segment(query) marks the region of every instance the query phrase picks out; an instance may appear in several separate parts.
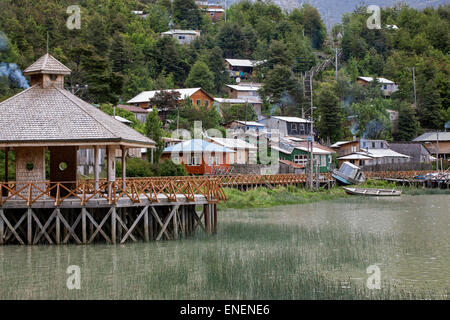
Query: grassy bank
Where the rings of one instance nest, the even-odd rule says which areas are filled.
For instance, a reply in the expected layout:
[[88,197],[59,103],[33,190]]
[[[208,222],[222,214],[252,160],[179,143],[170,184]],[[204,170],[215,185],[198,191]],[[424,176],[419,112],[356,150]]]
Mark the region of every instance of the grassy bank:
[[[279,187],[272,189],[261,187],[246,191],[242,191],[232,188],[224,188],[228,201],[219,204],[219,209],[236,208],[261,208],[282,205],[301,204],[325,200],[331,200],[348,196],[342,188],[338,186],[331,189],[320,189],[317,191],[310,191],[302,187],[288,186],[290,187]],[[417,187],[400,186],[389,182],[379,180],[369,179],[366,182],[358,186],[362,188],[377,188],[403,190],[403,194],[412,195],[441,194],[450,194],[450,190],[442,189],[437,189]]]
[[308,191],[307,189],[300,187],[289,186],[287,187],[279,187],[272,189],[262,187],[246,191],[242,191],[230,188],[225,188],[225,192],[227,196],[228,201],[219,204],[219,209],[234,208],[246,208],[269,207],[281,205],[300,204],[318,201],[335,199],[347,196],[342,188],[333,188],[329,190],[323,189],[316,191]]

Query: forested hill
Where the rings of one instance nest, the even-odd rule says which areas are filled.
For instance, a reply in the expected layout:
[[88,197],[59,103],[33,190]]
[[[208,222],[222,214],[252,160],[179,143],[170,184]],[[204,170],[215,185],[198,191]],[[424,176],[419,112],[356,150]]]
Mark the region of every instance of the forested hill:
[[[46,52],[46,38],[49,33],[49,52],[73,70],[65,86],[88,85],[88,92],[79,91],[83,98],[93,103],[111,103],[124,102],[144,90],[187,87],[202,87],[215,96],[226,96],[226,84],[232,83],[225,71],[224,58],[246,58],[265,61],[254,80],[264,84],[260,94],[264,100],[263,113],[268,114],[301,115],[301,108],[308,105],[303,95],[302,74],[318,62],[318,56],[332,55],[324,22],[317,9],[309,5],[287,12],[270,2],[258,2],[241,1],[227,9],[227,20],[213,24],[207,16],[197,8],[193,0],[80,0],[75,3],[81,6],[81,29],[70,30],[66,27],[67,7],[76,2],[66,0],[2,0],[0,4],[0,78],[0,99],[4,99],[25,87],[18,70],[24,68]],[[400,120],[408,124],[406,134],[400,138],[410,138],[424,128],[441,128],[444,121],[449,120],[449,23],[450,11],[449,6],[419,11],[402,5],[382,10],[382,24],[398,25],[398,29],[369,30],[366,25],[368,15],[362,7],[345,16],[342,24],[333,27],[333,35],[344,34],[340,40],[343,53],[337,82],[333,70],[325,71],[315,79],[315,102],[319,133],[332,141],[355,134],[367,137],[391,139],[387,108],[400,111]],[[354,84],[357,75],[385,77],[400,84],[400,91],[389,100],[381,98],[378,90],[362,88]],[[179,45],[174,39],[160,36],[161,32],[168,30],[170,21],[175,28],[201,30],[201,36],[190,45]],[[417,109],[410,106],[414,102],[411,67],[416,67]],[[134,14],[133,10],[144,10],[145,17]],[[348,118],[359,119],[349,124]]]

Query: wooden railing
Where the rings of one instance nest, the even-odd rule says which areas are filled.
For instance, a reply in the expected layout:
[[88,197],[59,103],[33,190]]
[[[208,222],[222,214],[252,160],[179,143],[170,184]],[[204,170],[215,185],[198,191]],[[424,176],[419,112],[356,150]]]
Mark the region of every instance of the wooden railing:
[[368,172],[364,172],[364,174],[367,178],[371,178],[392,179],[414,179],[417,175],[422,175],[433,172],[434,171],[427,171],[388,171]]
[[[290,174],[254,175],[225,175],[203,176],[159,177],[137,178],[128,178],[124,181],[117,179],[113,182],[109,182],[104,179],[99,180],[97,188],[94,180],[85,180],[62,182],[0,182],[0,195],[8,194],[0,197],[0,206],[10,200],[24,200],[29,207],[39,199],[53,200],[56,206],[67,200],[79,199],[82,206],[92,199],[105,199],[111,204],[116,204],[120,199],[124,198],[138,204],[143,198],[151,202],[159,202],[158,195],[165,195],[170,202],[177,202],[177,195],[183,195],[189,201],[194,201],[196,195],[202,195],[210,202],[225,201],[226,197],[223,187],[230,187],[254,185],[268,185],[272,186],[296,184],[304,184],[307,180],[307,174]],[[366,178],[412,179],[418,175],[429,173],[431,171],[399,171],[397,172],[365,172]],[[330,173],[321,173],[319,176],[320,182],[328,183],[332,178]]]
[[0,195],[7,193],[7,196],[0,196],[0,206],[8,201],[17,200],[22,200],[26,202],[27,206],[30,206],[38,200],[53,200],[56,207],[59,206],[62,202],[67,201],[79,200],[82,206],[92,199],[106,199],[109,204],[115,204],[122,198],[128,199],[135,203],[140,203],[142,199],[146,199],[151,202],[159,202],[158,195],[165,195],[170,202],[177,202],[177,195],[183,195],[189,201],[194,201],[196,195],[202,195],[210,202],[216,202],[226,200],[224,191],[218,179],[206,177],[201,178],[183,177],[162,177],[160,178],[146,178],[126,179],[125,183],[120,179],[113,182],[101,180],[96,189],[94,180],[87,180],[60,182],[51,182],[47,181],[39,182],[0,182]]

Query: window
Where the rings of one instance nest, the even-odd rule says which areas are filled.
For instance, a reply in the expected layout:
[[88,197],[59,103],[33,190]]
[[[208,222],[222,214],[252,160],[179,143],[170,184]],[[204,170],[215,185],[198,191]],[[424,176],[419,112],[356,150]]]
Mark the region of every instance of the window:
[[58,77],[54,74],[50,74],[50,79],[51,81],[55,81],[57,78]]
[[307,160],[307,156],[305,155],[294,155],[294,163],[299,164],[306,164]]
[[375,148],[376,145],[375,142],[372,142],[372,148]]
[[211,11],[210,16],[214,16],[214,13],[212,12]]
[[220,155],[216,155],[215,158],[215,163],[216,165],[220,165],[221,163],[221,156]]
[[320,166],[325,166],[327,165],[327,161],[326,160],[327,156],[320,156]]
[[201,164],[201,156],[199,155],[192,155],[190,156],[189,165],[192,166],[200,166]]
[[352,152],[356,152],[356,146],[352,146],[351,149]]
[[382,141],[380,144],[381,148],[384,148],[384,143]]
[[303,134],[307,133],[305,131],[305,124],[301,123],[303,124],[299,124],[299,132]]
[[196,104],[197,106],[201,106],[201,101],[199,98],[197,101],[196,99]]
[[209,101],[208,100],[204,100],[204,106],[207,107],[209,106]]
[[184,35],[180,35],[179,37],[178,35],[178,39],[183,40],[185,39],[185,36]]
[[296,133],[298,132],[298,128],[297,123],[291,123],[291,131],[292,133]]

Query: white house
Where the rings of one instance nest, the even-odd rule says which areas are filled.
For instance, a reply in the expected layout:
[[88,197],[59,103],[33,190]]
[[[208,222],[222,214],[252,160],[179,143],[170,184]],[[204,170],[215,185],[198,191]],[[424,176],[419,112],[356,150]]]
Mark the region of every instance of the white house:
[[[383,93],[384,96],[390,96],[390,95],[398,90],[398,85],[394,82],[385,78],[379,77],[380,78],[376,78],[381,85],[381,89]],[[373,81],[374,81],[374,77],[366,77],[360,76],[357,78],[357,82],[361,84],[366,86]]]
[[183,44],[188,44],[192,42],[196,38],[200,36],[200,30],[187,30],[174,29],[161,33],[162,36],[168,36],[172,37],[176,39],[178,43]]
[[206,137],[206,141],[217,144],[231,150],[235,151],[235,153],[229,155],[230,159],[230,164],[243,164],[256,163],[257,155],[257,148],[256,146],[245,141],[240,139],[221,138],[211,137]]

